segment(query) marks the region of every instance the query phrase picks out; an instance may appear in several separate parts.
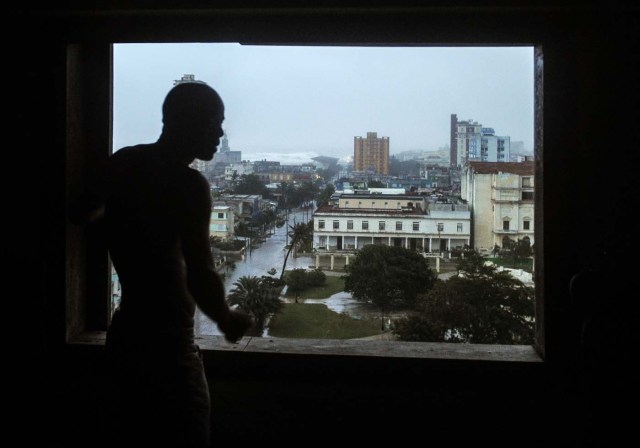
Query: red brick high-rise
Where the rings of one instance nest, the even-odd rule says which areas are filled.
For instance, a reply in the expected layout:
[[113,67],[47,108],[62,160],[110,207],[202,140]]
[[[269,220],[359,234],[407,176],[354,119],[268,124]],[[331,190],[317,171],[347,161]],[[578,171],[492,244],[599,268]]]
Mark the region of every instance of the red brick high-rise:
[[389,137],[382,137],[378,138],[376,132],[367,132],[367,137],[354,137],[354,170],[366,172],[371,171],[381,175],[388,175],[389,171]]

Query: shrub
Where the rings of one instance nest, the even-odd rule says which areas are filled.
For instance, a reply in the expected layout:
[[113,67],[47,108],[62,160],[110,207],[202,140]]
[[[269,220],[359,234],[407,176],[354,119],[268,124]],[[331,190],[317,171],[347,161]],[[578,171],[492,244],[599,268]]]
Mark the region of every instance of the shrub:
[[307,272],[307,284],[310,286],[321,286],[325,285],[326,281],[326,274],[319,269],[315,269]]

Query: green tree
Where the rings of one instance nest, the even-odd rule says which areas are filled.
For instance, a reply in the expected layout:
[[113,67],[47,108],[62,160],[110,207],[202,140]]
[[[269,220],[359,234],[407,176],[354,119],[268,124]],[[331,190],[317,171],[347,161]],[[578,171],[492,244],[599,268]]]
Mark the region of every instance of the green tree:
[[288,287],[288,291],[294,294],[295,303],[298,303],[298,299],[301,292],[305,290],[308,286],[308,281],[307,274],[305,269],[294,269],[289,271],[285,277],[285,281]]
[[235,228],[234,232],[236,236],[243,237],[253,238],[257,236],[256,232],[250,229],[249,225],[247,224],[243,221],[238,221],[235,226]]
[[296,199],[299,201],[298,206],[302,205],[306,202],[310,201],[316,198],[319,192],[318,186],[314,183],[310,181],[304,181],[297,186],[296,190],[298,194]]
[[320,192],[317,198],[317,206],[319,207],[323,205],[328,204],[331,197],[335,192],[335,188],[333,184],[327,184],[324,189]]
[[322,169],[320,168],[316,170],[316,174],[317,174],[323,178],[325,182],[330,182],[334,176],[335,176],[339,173],[340,169],[337,165],[333,165],[326,168],[327,169]]
[[368,245],[358,251],[354,261],[346,265],[345,291],[351,292],[355,299],[373,304],[380,308],[383,323],[385,312],[394,307],[404,307],[413,308],[419,294],[427,292],[433,285],[436,279],[436,274],[428,265],[427,260],[421,255],[412,250],[398,247],[379,245]]
[[529,239],[522,239],[516,241],[512,248],[512,255],[514,259],[514,264],[518,265],[520,261],[532,256],[533,252]]
[[395,322],[394,333],[402,340],[409,341],[460,342],[494,344],[532,344],[534,336],[534,308],[533,289],[525,285],[506,271],[499,271],[496,266],[485,263],[480,254],[473,250],[466,250],[465,255],[458,264],[459,274],[446,281],[437,281],[434,287],[420,298],[414,311]]
[[293,207],[292,203],[293,201],[292,197],[293,197],[295,190],[294,184],[291,182],[282,181],[278,186],[277,191],[280,195],[279,206],[284,209],[289,209]]
[[297,223],[293,225],[289,225],[289,245],[283,264],[280,279],[283,279],[286,266],[289,256],[292,250],[297,251],[299,247],[301,247],[309,243],[313,238],[313,221],[309,221],[308,223]]
[[253,336],[262,336],[267,318],[271,315],[278,312],[282,309],[283,304],[279,297],[279,291],[261,278],[256,276],[242,276],[234,283],[234,287],[230,292],[228,296],[229,305],[235,305],[252,316],[254,320],[254,325],[249,333]]
[[264,197],[270,194],[266,186],[260,179],[256,174],[244,174],[240,176],[238,180],[232,180],[233,190],[234,194],[240,194],[261,195]]
[[494,247],[492,251],[493,256],[495,257],[500,253],[501,247],[499,245],[495,244],[494,243]]
[[326,284],[326,274],[319,269],[314,269],[306,272],[308,286],[322,286]]
[[271,232],[271,230],[275,227],[275,223],[277,219],[277,215],[274,209],[269,208],[260,212],[258,220],[258,225],[262,226],[263,230]]

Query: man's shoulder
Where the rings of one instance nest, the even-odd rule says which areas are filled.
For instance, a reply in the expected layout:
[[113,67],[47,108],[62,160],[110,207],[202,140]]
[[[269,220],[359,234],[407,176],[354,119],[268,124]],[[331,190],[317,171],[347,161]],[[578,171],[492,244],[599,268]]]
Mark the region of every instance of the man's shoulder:
[[126,146],[114,151],[110,158],[113,160],[120,160],[133,158],[138,157],[146,153],[146,150],[153,146],[153,144],[137,144],[139,145]]

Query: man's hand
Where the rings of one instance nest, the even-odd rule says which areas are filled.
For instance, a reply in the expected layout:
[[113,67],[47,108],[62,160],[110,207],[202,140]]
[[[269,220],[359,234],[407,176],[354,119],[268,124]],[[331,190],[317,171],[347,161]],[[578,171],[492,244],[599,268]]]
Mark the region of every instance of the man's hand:
[[218,322],[218,327],[224,334],[226,340],[232,343],[236,343],[254,323],[251,317],[243,311],[232,309],[229,313],[224,321]]

